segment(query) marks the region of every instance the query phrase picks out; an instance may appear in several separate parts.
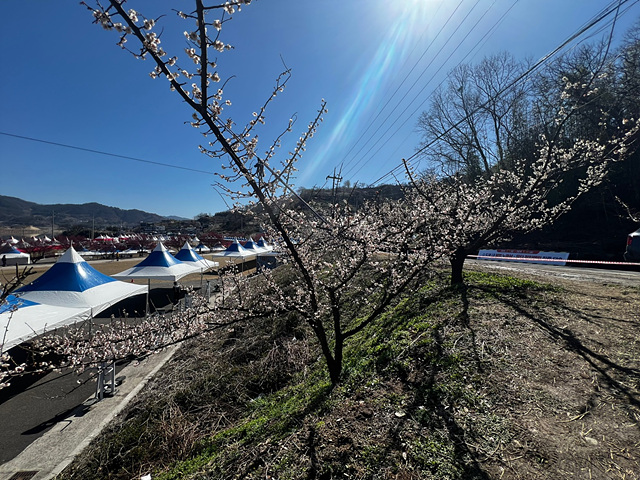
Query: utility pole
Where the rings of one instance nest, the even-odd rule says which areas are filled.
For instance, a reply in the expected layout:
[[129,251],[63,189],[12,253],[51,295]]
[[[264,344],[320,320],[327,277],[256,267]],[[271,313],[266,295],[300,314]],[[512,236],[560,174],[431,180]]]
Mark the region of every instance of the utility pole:
[[[326,178],[327,180],[332,179],[332,189],[333,205],[337,204],[337,190],[342,180],[341,173],[342,165],[340,168],[340,172],[336,173],[335,166],[333,171],[333,175],[327,176]],[[335,218],[335,214],[336,210],[335,207],[332,207],[332,214]]]
[[337,189],[342,181],[341,172],[342,167],[340,168],[340,172],[336,173],[336,170],[334,166],[334,168],[333,175],[329,176],[326,177],[327,180],[331,179],[332,181],[332,191],[334,195],[335,196]]

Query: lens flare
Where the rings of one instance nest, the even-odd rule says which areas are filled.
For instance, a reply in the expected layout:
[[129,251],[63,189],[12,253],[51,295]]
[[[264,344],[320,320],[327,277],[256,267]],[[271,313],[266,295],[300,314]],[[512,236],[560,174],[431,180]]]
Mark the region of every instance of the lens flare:
[[363,70],[353,91],[348,96],[349,100],[343,109],[339,120],[335,122],[332,129],[300,176],[301,184],[308,182],[314,175],[319,166],[324,165],[328,162],[334,165],[343,159],[349,147],[366,128],[367,124],[378,112],[377,108],[384,104],[388,96],[392,94],[390,85],[401,83],[396,77],[400,67],[406,60],[421,37],[428,34],[428,14],[438,2],[421,0],[392,3],[390,18],[394,19],[367,67]]

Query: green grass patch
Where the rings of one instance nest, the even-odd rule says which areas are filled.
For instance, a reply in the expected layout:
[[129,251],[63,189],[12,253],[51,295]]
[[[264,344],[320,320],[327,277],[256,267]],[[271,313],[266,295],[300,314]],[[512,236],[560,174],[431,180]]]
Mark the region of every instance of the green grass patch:
[[477,290],[483,291],[489,294],[493,294],[523,296],[536,292],[561,292],[562,288],[551,284],[535,282],[531,280],[524,279],[503,275],[498,275],[482,272],[469,271],[464,274],[465,280],[470,289]]

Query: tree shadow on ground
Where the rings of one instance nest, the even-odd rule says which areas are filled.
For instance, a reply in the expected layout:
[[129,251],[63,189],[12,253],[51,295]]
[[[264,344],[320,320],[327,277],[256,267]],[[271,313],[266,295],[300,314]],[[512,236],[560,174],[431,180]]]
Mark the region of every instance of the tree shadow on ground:
[[[319,389],[313,396],[305,407],[299,412],[287,418],[278,428],[282,432],[288,432],[292,431],[304,421],[305,417],[318,410],[327,399],[333,390],[333,385],[328,384],[324,387]],[[267,442],[258,449],[251,455],[253,458],[245,463],[242,468],[237,471],[237,478],[246,478],[254,471],[265,465],[268,458],[268,452],[274,447]],[[315,476],[320,467],[317,457],[312,457],[312,462],[310,470],[315,475],[308,478],[322,478],[322,476],[318,477]],[[314,448],[315,443],[312,443],[312,448]]]
[[[455,466],[461,471],[461,478],[468,479],[489,479],[488,475],[481,466],[479,452],[469,447],[469,434],[457,421],[452,410],[444,402],[436,387],[437,378],[444,368],[439,362],[433,362],[431,370],[427,378],[418,386],[415,400],[410,409],[413,413],[417,412],[418,407],[423,406],[431,411],[435,418],[437,423],[447,431],[448,439],[454,447]],[[444,345],[445,340],[439,327],[433,333],[435,353],[438,360],[446,356]],[[464,324],[467,313],[468,302],[463,302],[463,314],[461,318]],[[480,372],[482,368],[476,349],[474,347],[476,363]],[[466,326],[471,333],[472,342],[475,347],[475,333],[468,325],[468,320]]]
[[[448,361],[451,347],[448,329],[462,325],[469,335],[475,371],[481,374],[485,371],[477,348],[476,333],[470,325],[468,312],[469,304],[465,287],[460,292],[462,308],[459,314],[437,322],[430,331],[431,339],[424,354],[424,362],[416,368],[418,372],[405,376],[400,373],[399,378],[404,392],[410,392],[409,402],[402,406],[403,415],[395,419],[395,425],[389,430],[390,441],[384,449],[383,457],[391,457],[407,450],[407,433],[415,430],[416,420],[423,431],[424,441],[428,443],[433,441],[443,449],[432,453],[434,456],[418,467],[414,461],[412,466],[404,472],[399,473],[397,478],[422,478],[419,468],[430,469],[435,478],[454,478],[480,480],[487,480],[491,478],[482,465],[482,452],[473,447],[472,433],[456,419],[454,410],[449,404],[456,401],[441,392],[441,382],[448,382],[451,373]],[[430,305],[439,303],[443,297],[451,294],[448,286],[420,299],[419,311],[425,311]],[[454,289],[454,297],[459,293]]]
[[83,404],[70,408],[39,424],[23,432],[22,435],[31,435],[38,434],[50,428],[56,424],[64,421],[71,417],[81,417],[88,413],[90,406]]
[[[410,356],[418,355],[418,363],[410,374],[395,371],[394,367],[390,365],[389,376],[382,380],[388,393],[393,396],[396,389],[406,402],[399,409],[398,415],[392,414],[391,419],[377,418],[373,406],[368,415],[355,407],[346,406],[339,414],[354,429],[351,433],[335,426],[334,436],[329,438],[326,432],[331,429],[307,425],[304,441],[305,453],[310,462],[305,475],[306,480],[325,480],[363,473],[349,470],[349,463],[360,464],[360,468],[378,468],[377,474],[383,478],[387,468],[393,468],[393,478],[412,479],[422,478],[430,471],[434,478],[450,478],[484,480],[491,478],[481,465],[482,453],[470,446],[473,442],[469,432],[459,421],[450,405],[450,398],[444,398],[441,394],[439,382],[450,375],[447,363],[439,361],[451,353],[447,351],[447,330],[451,324],[463,323],[473,338],[475,366],[480,373],[484,368],[475,344],[475,333],[468,323],[468,300],[464,297],[462,314],[439,323],[425,332],[433,339],[423,347],[414,347],[419,349]],[[438,289],[421,298],[414,307],[416,315],[441,301],[442,296],[450,295],[448,286],[443,289]],[[370,421],[377,428],[376,442],[367,445],[367,449],[361,449],[362,431]],[[361,397],[366,405],[382,402],[387,403],[388,399],[378,397],[385,392],[381,390],[371,398]],[[386,359],[379,365],[384,371],[387,367],[387,362],[396,363],[399,358]],[[424,447],[416,446],[414,451],[409,445],[413,440],[424,443]],[[383,327],[377,333],[384,337],[393,335]],[[391,331],[399,328],[397,324],[393,324]],[[436,451],[429,450],[431,445],[435,445]],[[328,440],[332,446],[326,446]]]
[[[630,388],[614,378],[610,372],[614,372],[634,379],[636,384],[640,384],[640,370],[619,364],[602,354],[595,351],[586,345],[570,328],[557,326],[540,310],[533,307],[529,309],[524,308],[522,304],[517,302],[505,295],[501,295],[492,289],[476,286],[475,287],[512,309],[517,313],[532,322],[561,344],[565,348],[579,356],[596,371],[598,372],[609,388],[625,396],[629,404],[640,408],[640,395],[638,391]],[[600,343],[594,339],[588,339],[596,343]]]

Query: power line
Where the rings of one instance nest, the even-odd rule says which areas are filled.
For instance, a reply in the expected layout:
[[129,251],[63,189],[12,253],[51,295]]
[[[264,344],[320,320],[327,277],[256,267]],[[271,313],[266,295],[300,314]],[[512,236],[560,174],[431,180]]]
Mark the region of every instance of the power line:
[[[436,35],[429,43],[418,59],[414,64],[410,70],[404,77],[401,83],[395,89],[393,93],[366,128],[352,145],[350,149],[344,154],[342,161],[338,163],[347,167],[351,161],[347,159],[356,146],[373,126],[378,119],[402,87],[409,77],[418,66],[421,61],[435,43],[442,32],[453,18],[455,14],[462,4],[461,0],[457,6],[449,16],[447,20],[442,26]],[[369,139],[375,135],[386,121],[386,119],[369,137]],[[424,69],[417,79],[423,76],[426,69]],[[354,157],[358,155],[364,147],[361,147]],[[399,102],[402,102],[406,96],[406,93]],[[415,82],[409,89],[409,91],[415,86]],[[439,11],[444,3],[440,3]],[[389,115],[395,111],[396,106]]]
[[[513,9],[519,0],[516,0],[501,16],[485,34],[481,38],[475,47],[468,51],[466,55],[458,62],[457,66],[462,65],[470,56],[474,55],[474,52],[479,51],[489,38],[498,28],[512,9]],[[396,135],[400,130],[415,114],[424,104],[430,97],[426,97],[396,129],[391,136]],[[408,140],[414,132],[410,132],[388,157],[393,157]],[[393,123],[392,126],[395,125],[402,115],[406,112],[409,107],[407,106]],[[417,95],[413,99],[411,104],[413,104],[426,87],[423,87]],[[443,85],[449,76],[447,76],[435,87],[436,89]],[[358,174],[364,166],[364,165],[356,170],[351,176],[352,177]],[[383,164],[376,171],[377,176],[384,168]],[[444,65],[443,64],[433,76],[437,75]],[[432,77],[429,82],[433,79]]]
[[123,155],[86,148],[50,141],[19,135],[9,133],[0,131],[0,135],[3,135],[15,138],[57,146],[86,152],[108,156],[145,163],[178,169],[205,174],[212,175],[215,173],[202,170],[176,165],[159,162]]
[[[521,81],[528,77],[534,71],[564,48],[569,44],[599,23],[614,12],[619,16],[619,10],[621,6],[632,0],[615,0],[597,14],[592,20],[588,22],[560,45],[539,60],[523,73],[498,92],[496,95],[501,95]],[[467,119],[467,116],[456,123],[436,138],[426,144],[405,160],[409,161],[423,152]],[[393,176],[395,172],[403,167],[404,163],[400,163],[384,175],[374,181],[371,185],[375,185],[389,176]],[[486,103],[480,106],[470,114],[474,114],[477,110],[486,106]],[[636,4],[639,0],[635,0],[632,5]]]
[[[525,78],[543,63],[578,37],[608,16],[618,7],[612,6],[620,1],[620,5],[631,0],[614,0],[610,5],[602,10],[583,26],[578,32],[574,34],[553,51],[541,59],[528,70],[518,77],[499,92],[498,96],[517,84],[521,80]],[[376,180],[373,184],[376,184],[402,167],[402,163],[398,165],[386,174]],[[437,141],[440,137],[426,145],[407,159],[409,160],[413,158]],[[412,117],[424,103],[424,101],[411,113]],[[467,118],[465,117],[457,124],[452,127],[453,129]],[[394,133],[394,134],[408,121],[409,117],[407,119]],[[404,109],[403,114],[406,112],[407,108]],[[398,119],[392,123],[396,124]],[[479,108],[483,108],[482,104]],[[636,0],[634,4],[638,1]]]
[[[599,15],[576,33],[574,34],[559,46],[539,60],[526,71],[496,93],[496,96],[499,96],[515,86],[518,83],[526,78],[538,68],[561,50],[567,45],[601,21],[614,11],[618,10],[620,6],[631,0],[619,0],[619,5],[617,6],[605,9],[602,14]],[[415,157],[438,140],[438,138],[421,148],[406,160],[410,160]],[[467,116],[444,133],[446,134],[454,128],[458,126],[467,119]],[[481,109],[486,107],[487,103],[479,106],[474,113]],[[613,1],[611,5],[617,2]]]
[[[397,124],[410,107],[415,104],[419,97],[431,82],[439,73],[446,64],[446,60],[437,70],[428,81],[398,115],[389,128]],[[389,129],[385,134],[392,138],[396,135],[405,124],[416,115],[416,114],[429,99],[428,95],[423,101],[419,103],[409,115],[406,115],[405,120],[399,125],[393,133],[389,134]],[[516,0],[502,15],[486,33],[481,37],[480,42],[485,42],[495,31],[499,25],[519,0]],[[476,22],[473,27],[462,39],[449,55],[447,62],[454,55],[488,12],[488,9]],[[457,66],[462,65],[468,57],[472,55],[474,51],[480,48],[480,43],[477,46],[468,51],[466,55],[458,62]],[[435,88],[442,86],[449,76],[447,75]],[[353,178],[364,166],[364,164],[351,174]],[[364,155],[368,154],[372,148],[370,148]],[[383,170],[380,167],[378,171]],[[409,134],[405,140],[409,138]],[[396,151],[400,148],[399,146]]]
[[[495,0],[489,7],[475,22],[471,28],[458,43],[448,57],[433,74],[429,80],[425,83],[418,93],[414,95],[413,99],[395,119],[387,129],[385,133],[378,138],[360,158],[345,174],[352,177],[359,172],[362,166],[355,171],[352,171],[367,159],[367,155],[382,141],[383,137],[389,135],[389,129],[397,123],[411,105],[416,101],[419,96],[428,86],[446,64],[447,61],[455,54],[470,35],[475,30],[482,20],[495,4]],[[407,93],[402,97],[401,101],[405,99],[411,89],[415,87],[420,79],[431,65],[442,52],[447,45],[447,42],[445,42],[419,76],[414,82]],[[470,11],[469,10],[464,18],[461,22],[462,25],[480,2],[476,2]],[[390,115],[400,106],[399,102],[390,114]],[[365,145],[360,150],[358,154],[367,146]],[[381,124],[374,134],[383,126]],[[453,33],[449,39],[453,38]]]

